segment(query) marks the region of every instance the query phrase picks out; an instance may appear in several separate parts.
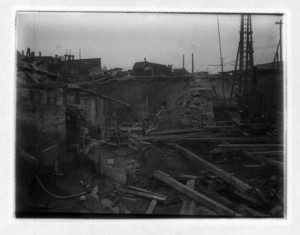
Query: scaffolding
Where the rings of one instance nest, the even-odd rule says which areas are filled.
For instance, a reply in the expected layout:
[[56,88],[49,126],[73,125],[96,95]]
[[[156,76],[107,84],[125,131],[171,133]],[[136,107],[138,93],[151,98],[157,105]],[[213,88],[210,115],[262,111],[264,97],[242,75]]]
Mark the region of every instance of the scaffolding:
[[249,90],[249,76],[252,72],[253,68],[253,48],[252,33],[253,35],[252,27],[251,14],[244,14],[241,16],[240,35],[240,39],[236,59],[234,72],[234,76],[231,89],[229,104],[229,109],[230,111],[231,102],[234,94],[238,96],[238,100],[239,110],[241,114],[243,112],[246,100],[246,95]]

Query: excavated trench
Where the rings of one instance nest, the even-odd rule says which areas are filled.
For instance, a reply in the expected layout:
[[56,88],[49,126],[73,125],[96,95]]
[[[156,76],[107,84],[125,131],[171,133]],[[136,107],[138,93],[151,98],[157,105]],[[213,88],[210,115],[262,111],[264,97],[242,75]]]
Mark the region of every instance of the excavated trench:
[[[96,86],[97,92],[114,98],[130,104],[130,109],[111,102],[104,102],[104,116],[114,114],[117,127],[122,130],[118,138],[113,135],[104,142],[94,139],[87,151],[66,158],[77,160],[65,165],[61,164],[60,168],[63,174],[56,176],[55,185],[51,179],[42,179],[44,183],[50,186],[51,191],[58,194],[74,194],[85,191],[89,193],[65,203],[45,195],[44,190],[35,190],[39,196],[34,197],[46,212],[66,213],[71,216],[77,213],[81,215],[92,215],[96,217],[108,214],[112,216],[129,215],[186,216],[211,217],[269,217],[271,210],[277,206],[278,200],[282,200],[283,191],[282,172],[273,167],[258,165],[255,161],[243,158],[238,152],[221,152],[211,153],[223,142],[210,139],[210,136],[225,138],[240,138],[243,131],[232,132],[208,131],[199,134],[168,135],[168,141],[156,134],[163,131],[200,129],[209,126],[216,126],[213,105],[213,101],[215,94],[207,82],[183,77],[179,78],[135,78],[122,81],[114,81]],[[232,212],[223,214],[216,207],[193,201],[183,193],[163,182],[153,175],[158,171],[164,172],[182,185],[188,185],[192,182],[194,191],[199,192],[227,206],[227,210]],[[209,170],[206,165],[210,163],[231,175],[236,176],[251,186],[260,189],[260,197],[255,194],[254,203],[251,192],[248,197],[232,188],[231,182],[225,182],[220,175]],[[173,143],[173,139],[183,147],[197,155],[207,163],[202,165],[171,147],[166,143]],[[283,213],[279,211],[270,216],[281,217]],[[269,191],[265,190],[264,185],[273,190]],[[260,177],[266,181],[255,180]],[[37,183],[34,188],[40,188]],[[183,136],[177,141],[178,136]],[[257,202],[257,199],[265,202]]]

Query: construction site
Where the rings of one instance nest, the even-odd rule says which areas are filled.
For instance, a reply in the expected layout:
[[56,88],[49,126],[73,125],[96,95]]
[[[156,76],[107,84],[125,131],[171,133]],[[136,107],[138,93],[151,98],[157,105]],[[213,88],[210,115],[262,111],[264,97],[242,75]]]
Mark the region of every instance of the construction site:
[[[257,64],[254,36],[255,32],[251,14],[240,14],[238,18],[239,29],[233,36],[240,40],[232,49],[233,67],[229,70],[225,69],[222,53],[222,37],[218,20],[218,44],[214,46],[218,51],[217,63],[218,73],[196,70],[194,53],[180,55],[181,66],[160,63],[143,57],[138,61],[131,61],[132,67],[124,70],[121,64],[117,67],[108,68],[104,66],[105,60],[100,54],[98,58],[81,58],[81,50],[78,57],[68,49],[64,55],[46,55],[29,47],[16,51],[16,99],[15,214],[17,218],[207,218],[284,218],[286,213],[286,189],[285,118],[284,88],[285,84],[282,38],[283,21],[273,22],[280,37],[273,51],[272,60]],[[187,61],[191,61],[191,66],[187,68]]]

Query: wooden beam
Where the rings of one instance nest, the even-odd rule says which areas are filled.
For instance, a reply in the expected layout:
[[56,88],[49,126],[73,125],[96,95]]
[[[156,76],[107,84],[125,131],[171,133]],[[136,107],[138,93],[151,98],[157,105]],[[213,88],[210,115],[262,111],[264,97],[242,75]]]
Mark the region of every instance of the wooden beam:
[[277,155],[283,156],[284,152],[285,151],[255,151],[251,153],[255,154],[268,155],[274,155],[279,156]]
[[149,199],[161,201],[165,201],[167,198],[167,196],[160,194],[147,191],[143,190],[138,190],[130,189],[123,187],[117,187],[116,189],[121,192],[142,197],[148,198]]
[[152,214],[157,204],[157,200],[152,200],[145,214]]
[[226,150],[234,151],[247,150],[270,150],[279,149],[283,149],[284,146],[281,144],[220,144],[219,143],[218,148]]
[[154,177],[162,181],[171,187],[182,193],[187,196],[196,201],[216,212],[220,215],[234,216],[235,212],[231,209],[215,201],[201,193],[194,190],[176,180],[169,175],[159,170],[155,170],[153,174]]
[[[186,196],[184,198],[181,210],[181,215],[193,215],[196,208],[196,204],[195,201]],[[194,189],[195,183],[195,179],[190,179],[192,180],[188,180],[186,186],[192,189]]]
[[276,167],[280,169],[284,169],[284,164],[281,162],[274,160],[270,159],[259,154],[254,154],[248,151],[244,150],[241,154],[245,157],[247,157],[249,158],[257,161],[260,162]]
[[240,128],[233,126],[207,126],[200,129],[193,128],[191,129],[184,129],[170,130],[157,132],[153,132],[151,135],[151,136],[166,135],[172,135],[183,134],[200,133],[206,132],[221,131],[240,130]]
[[90,94],[94,96],[97,96],[103,99],[111,101],[127,107],[129,108],[131,107],[130,104],[124,102],[110,97],[99,93],[92,90],[79,88],[75,88],[75,89],[80,91],[83,92]]
[[17,82],[17,89],[48,89],[63,88],[67,86],[67,84],[65,83],[55,83],[51,84],[35,83],[29,83]]
[[227,183],[231,185],[241,191],[247,193],[252,189],[248,184],[237,178],[231,174],[218,167],[201,157],[195,154],[183,147],[177,144],[168,144],[168,146],[170,146],[174,148],[179,152],[183,154],[187,157],[193,161],[197,163],[207,170],[213,173],[221,178]]
[[280,138],[268,138],[262,137],[244,138],[234,137],[236,138],[230,137],[199,137],[193,137],[195,136],[189,137],[187,134],[186,137],[181,137],[181,135],[178,135],[176,138],[177,140],[182,141],[186,140],[187,141],[199,141],[197,142],[205,141],[224,142],[232,143],[247,144],[251,144],[268,143],[266,144],[275,143],[280,143],[282,142]]
[[201,129],[197,129],[193,128],[195,129],[186,129],[170,130],[157,132],[153,132],[151,135],[151,136],[164,135],[172,135],[183,134],[198,133],[205,132],[208,130]]

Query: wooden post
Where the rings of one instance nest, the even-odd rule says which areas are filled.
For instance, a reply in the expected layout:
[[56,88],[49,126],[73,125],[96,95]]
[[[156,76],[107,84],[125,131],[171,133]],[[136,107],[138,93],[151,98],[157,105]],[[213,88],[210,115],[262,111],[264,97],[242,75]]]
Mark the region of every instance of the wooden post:
[[192,52],[192,74],[194,74],[194,54]]

